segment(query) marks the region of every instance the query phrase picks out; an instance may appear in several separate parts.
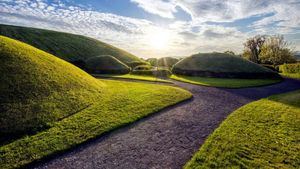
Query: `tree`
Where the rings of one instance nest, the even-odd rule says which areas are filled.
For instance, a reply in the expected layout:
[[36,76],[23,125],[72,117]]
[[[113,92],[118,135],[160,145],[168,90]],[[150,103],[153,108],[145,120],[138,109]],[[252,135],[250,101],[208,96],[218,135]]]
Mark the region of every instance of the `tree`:
[[286,41],[282,35],[276,35],[272,36],[269,36],[265,41],[265,42],[262,47],[261,50],[260,62],[265,64],[280,65],[286,63],[292,63],[296,61],[296,57],[295,59],[293,52],[294,53],[290,47],[290,44]]
[[228,50],[223,53],[230,54],[234,55],[236,54],[232,51]]
[[255,63],[259,63],[259,55],[261,51],[261,49],[267,37],[266,35],[257,35],[257,36],[250,38],[244,43],[244,53],[246,52],[250,54],[248,59],[253,62]]

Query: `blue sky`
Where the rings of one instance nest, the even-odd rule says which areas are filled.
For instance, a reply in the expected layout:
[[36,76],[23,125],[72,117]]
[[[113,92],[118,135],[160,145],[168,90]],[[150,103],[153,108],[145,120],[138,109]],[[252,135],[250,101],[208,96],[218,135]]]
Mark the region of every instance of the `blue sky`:
[[80,34],[92,37],[103,41],[124,49],[140,57],[186,56],[195,53],[202,52],[221,51],[232,50],[239,54],[243,49],[243,42],[250,37],[259,34],[282,34],[290,42],[295,50],[300,50],[300,0],[218,0],[132,0],[0,0],[0,23],[43,28]]

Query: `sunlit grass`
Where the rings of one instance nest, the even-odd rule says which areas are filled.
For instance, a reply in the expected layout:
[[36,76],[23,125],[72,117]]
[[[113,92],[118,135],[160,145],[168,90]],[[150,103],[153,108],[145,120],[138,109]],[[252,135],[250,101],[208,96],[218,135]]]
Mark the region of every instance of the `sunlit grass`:
[[279,74],[285,77],[296,79],[300,79],[300,73],[281,73]]
[[110,89],[104,92],[99,100],[94,102],[91,106],[69,117],[57,122],[48,130],[43,131],[37,134],[19,139],[9,144],[0,147],[0,168],[12,168],[19,167],[41,158],[70,148],[85,141],[122,126],[135,121],[159,110],[167,106],[169,106],[191,97],[190,93],[182,89],[163,85],[151,84],[106,80],[102,82]]
[[159,78],[152,76],[148,75],[150,76],[144,75],[136,75],[130,74],[120,75],[106,74],[102,74],[96,75],[98,74],[94,74],[93,76],[102,78],[100,77],[116,78],[125,79],[134,80],[138,80],[154,82],[159,82],[172,83],[171,81]]
[[252,87],[259,86],[268,85],[280,82],[282,80],[280,79],[239,79],[219,78],[213,78],[203,77],[187,76],[173,75],[169,78],[176,80],[193,84],[199,85],[216,87],[233,88],[239,88]]
[[268,98],[253,102],[244,106],[233,112],[205,142],[200,149],[194,156],[191,161],[186,164],[185,169],[193,169],[228,168],[299,168],[300,164],[300,124],[300,90],[286,94],[276,95]]

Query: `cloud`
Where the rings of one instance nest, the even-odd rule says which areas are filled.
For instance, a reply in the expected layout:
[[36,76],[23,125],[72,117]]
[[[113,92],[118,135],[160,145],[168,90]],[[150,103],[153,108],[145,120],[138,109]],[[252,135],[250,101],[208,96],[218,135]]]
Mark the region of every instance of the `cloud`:
[[[263,0],[230,0],[220,1],[214,0],[210,1],[204,0],[131,0],[131,2],[136,4],[147,12],[167,18],[172,19],[164,28],[161,27],[153,21],[128,17],[92,10],[89,8],[81,5],[75,6],[68,5],[59,0],[0,0],[0,23],[43,28],[85,35],[91,37],[101,40],[124,49],[135,54],[140,57],[153,57],[172,56],[177,55],[184,56],[200,52],[222,51],[231,50],[239,53],[243,48],[243,43],[248,37],[258,33],[287,33],[294,32],[298,29],[299,33],[300,18],[298,10],[300,5],[299,1],[293,0],[282,1],[276,0],[271,1]],[[222,22],[233,22],[237,20],[251,17],[252,16],[263,16],[259,19],[254,21],[248,27],[253,31],[246,32],[242,32],[236,27],[225,26]],[[149,37],[153,36],[158,32],[163,32],[168,35],[167,49],[153,50],[149,44]],[[180,20],[176,20],[176,15],[178,6],[192,16],[192,20],[186,21]],[[297,47],[300,51],[300,45],[299,41],[294,40]],[[208,24],[207,21],[214,22],[213,24]]]
[[176,4],[171,0],[166,1],[162,0],[131,0],[131,2],[135,3],[140,7],[144,9],[146,11],[150,13],[158,15],[162,17],[169,18],[174,18],[174,17],[173,13],[177,12],[176,8]]

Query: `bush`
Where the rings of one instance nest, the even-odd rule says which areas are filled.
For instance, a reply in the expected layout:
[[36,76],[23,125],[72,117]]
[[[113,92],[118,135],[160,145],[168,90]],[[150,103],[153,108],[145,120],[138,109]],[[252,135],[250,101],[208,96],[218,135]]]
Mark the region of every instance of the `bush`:
[[161,69],[159,70],[135,70],[131,72],[131,74],[140,75],[156,76],[157,77],[168,77],[172,74],[171,73],[168,69]]
[[279,71],[283,73],[300,73],[300,63],[296,63],[294,64],[284,64],[279,66]]

